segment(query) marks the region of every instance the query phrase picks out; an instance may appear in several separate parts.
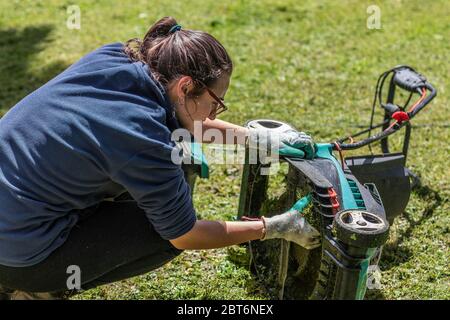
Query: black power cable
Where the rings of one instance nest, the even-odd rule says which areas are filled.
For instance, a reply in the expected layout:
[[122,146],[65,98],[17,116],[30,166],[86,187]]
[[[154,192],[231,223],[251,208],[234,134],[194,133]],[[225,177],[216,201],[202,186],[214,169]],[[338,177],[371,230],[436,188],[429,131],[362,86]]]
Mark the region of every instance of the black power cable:
[[[386,78],[393,70],[392,68],[391,70],[387,71],[380,75],[377,81],[374,96],[372,107],[370,122],[368,130],[368,138],[371,137],[371,133],[373,126],[374,117],[377,98],[379,99],[381,104],[381,88]],[[370,144],[369,145],[369,149],[371,153],[373,155],[373,151]]]
[[[377,81],[372,108],[370,120],[370,124],[367,130],[368,134],[368,138],[370,138],[372,129],[377,127],[379,126],[373,126],[374,119],[375,109],[377,103],[377,99],[378,97],[378,102],[381,107],[382,105],[382,93],[385,81],[389,74],[393,73],[397,70],[404,67],[406,67],[402,65],[393,68],[385,72],[380,75]],[[411,99],[413,94],[413,92],[411,92],[407,100],[402,109],[403,110],[405,110]],[[373,156],[373,151],[370,143],[368,146],[371,153]]]

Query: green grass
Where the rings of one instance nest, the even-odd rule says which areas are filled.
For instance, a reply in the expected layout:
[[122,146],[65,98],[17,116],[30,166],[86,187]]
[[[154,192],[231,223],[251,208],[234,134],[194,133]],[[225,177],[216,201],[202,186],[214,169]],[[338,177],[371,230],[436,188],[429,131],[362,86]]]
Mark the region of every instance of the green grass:
[[[5,112],[24,96],[50,79],[88,52],[104,44],[142,36],[153,22],[164,15],[172,15],[186,28],[205,30],[217,37],[229,51],[236,65],[227,99],[231,107],[223,116],[224,120],[241,123],[253,118],[272,118],[289,122],[304,131],[311,133],[317,141],[327,141],[356,130],[356,124],[367,124],[375,82],[380,73],[398,64],[406,64],[416,67],[437,87],[438,96],[429,108],[415,119],[408,166],[422,177],[423,187],[413,192],[406,214],[396,221],[381,264],[383,289],[369,292],[368,299],[450,299],[448,234],[450,185],[448,160],[450,152],[449,108],[450,12],[447,1],[294,1],[269,0],[257,1],[214,1],[194,0],[186,2],[151,1],[62,1],[0,1],[0,114]],[[226,249],[185,253],[164,267],[152,273],[85,292],[77,297],[84,299],[266,299],[269,295],[250,273],[245,263],[235,262],[244,255],[236,246],[231,256]],[[240,177],[239,168],[213,165],[211,179],[198,182],[194,202],[201,218],[230,219],[237,213]],[[366,7],[375,3],[381,7],[382,30],[366,29]],[[66,29],[67,6],[75,3],[81,7],[81,30]]]

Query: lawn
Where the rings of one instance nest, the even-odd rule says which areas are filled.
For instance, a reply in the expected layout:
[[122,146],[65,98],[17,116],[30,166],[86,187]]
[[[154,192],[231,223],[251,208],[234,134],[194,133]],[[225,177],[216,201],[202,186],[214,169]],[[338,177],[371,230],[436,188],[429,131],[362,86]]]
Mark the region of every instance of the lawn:
[[[368,124],[373,92],[378,75],[397,64],[409,64],[425,74],[438,90],[438,95],[429,108],[414,119],[408,166],[422,178],[422,187],[414,190],[405,214],[396,220],[380,266],[382,273],[382,290],[369,291],[367,299],[450,299],[449,242],[449,219],[450,173],[448,162],[450,151],[449,95],[450,85],[450,7],[446,0],[420,1],[297,1],[293,0],[231,1],[132,1],[88,0],[66,1],[0,1],[0,116],[24,96],[56,75],[85,54],[104,44],[143,36],[151,24],[162,16],[173,15],[184,28],[204,30],[212,34],[222,42],[234,60],[235,69],[226,99],[231,108],[221,119],[241,124],[247,120],[257,118],[270,118],[288,122],[302,130],[311,133],[316,141],[329,141]],[[244,250],[237,246],[230,249],[187,252],[155,272],[85,292],[75,297],[79,299],[266,299],[272,297],[249,271]],[[232,219],[237,212],[241,170],[238,166],[211,165],[211,179],[197,181],[194,201],[199,217],[209,219]],[[67,6],[77,4],[81,11],[81,29],[67,29]],[[381,9],[381,29],[368,29],[366,25],[369,15],[365,10],[374,3]]]

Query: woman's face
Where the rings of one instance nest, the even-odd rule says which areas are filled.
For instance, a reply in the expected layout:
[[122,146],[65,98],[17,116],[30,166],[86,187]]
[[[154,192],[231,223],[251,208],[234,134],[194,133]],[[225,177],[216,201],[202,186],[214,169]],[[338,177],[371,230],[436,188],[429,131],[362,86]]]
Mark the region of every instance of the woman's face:
[[230,75],[224,75],[216,81],[214,85],[208,88],[214,94],[210,94],[206,89],[199,95],[195,95],[191,94],[194,87],[191,77],[183,77],[179,79],[177,83],[173,85],[171,89],[169,89],[169,95],[176,107],[176,114],[181,126],[193,133],[194,125],[195,121],[204,122],[207,118],[214,120],[216,116],[216,110],[220,105],[213,96],[215,94],[220,99],[223,101],[229,86],[230,79]]

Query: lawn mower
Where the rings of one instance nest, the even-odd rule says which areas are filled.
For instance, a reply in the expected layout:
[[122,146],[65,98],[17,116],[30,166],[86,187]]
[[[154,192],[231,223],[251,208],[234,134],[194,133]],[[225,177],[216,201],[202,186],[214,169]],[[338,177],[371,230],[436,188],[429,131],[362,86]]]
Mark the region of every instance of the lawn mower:
[[[411,183],[419,179],[405,167],[411,133],[411,121],[436,95],[436,91],[426,78],[408,66],[397,66],[385,72],[379,77],[376,87],[369,127],[352,135],[327,143],[318,143],[315,157],[311,160],[287,156],[280,156],[280,162],[287,164],[288,169],[284,178],[285,192],[274,200],[268,192],[270,175],[260,173],[272,163],[250,163],[248,148],[243,169],[237,219],[282,213],[300,204],[306,219],[322,234],[322,246],[316,249],[308,250],[284,240],[252,241],[247,244],[254,273],[267,284],[273,297],[292,299],[363,299],[368,285],[368,272],[378,265],[382,252],[382,248],[389,236],[389,227],[395,217],[403,213],[408,203],[411,191]],[[207,178],[208,172],[204,157],[198,147],[193,149],[193,157],[200,160],[201,165],[184,165],[186,177],[192,188],[197,175]],[[343,151],[361,148],[380,141],[382,153],[343,158]],[[248,122],[247,127],[274,130],[286,124],[273,120],[262,119]],[[390,152],[388,137],[404,128],[402,152]],[[404,90],[409,96],[406,102],[400,105],[394,100],[397,90]],[[374,125],[375,109],[378,104],[385,113],[381,123]],[[383,98],[383,89],[388,82],[387,98]],[[418,100],[409,106],[414,94],[419,94]],[[367,136],[357,142],[356,138],[366,134]],[[378,133],[372,134],[375,129],[381,129]]]

